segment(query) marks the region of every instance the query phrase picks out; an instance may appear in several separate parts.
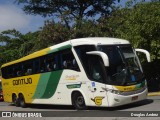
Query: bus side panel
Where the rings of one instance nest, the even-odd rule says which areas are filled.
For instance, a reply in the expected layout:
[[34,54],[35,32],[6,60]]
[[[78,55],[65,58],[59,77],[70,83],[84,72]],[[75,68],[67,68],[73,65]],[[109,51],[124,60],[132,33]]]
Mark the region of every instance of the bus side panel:
[[72,70],[64,70],[64,72],[63,72],[59,86],[57,90],[58,93],[60,93],[61,102],[59,103],[71,105],[72,103],[72,92],[80,92],[83,96],[87,105],[88,105],[88,96],[87,92],[88,94],[87,83],[88,79],[87,78],[84,74],[83,72],[79,72]]
[[[53,75],[50,79],[50,82],[49,82],[47,87],[50,88],[56,87],[56,88],[56,90],[54,94],[53,93],[51,97],[45,98],[40,97],[34,98],[34,99],[33,103],[38,104],[36,103],[45,104],[53,104],[66,105],[70,105],[72,104],[71,95],[73,91],[79,91],[83,94],[86,99],[87,104],[88,104],[87,100],[89,99],[85,97],[88,96],[84,94],[87,93],[86,85],[81,83],[85,80],[81,72],[79,72],[72,70],[63,70],[63,73],[58,75],[53,73]],[[59,79],[59,84],[58,82],[57,86],[54,85],[55,81],[54,83],[56,77],[57,77],[60,76]],[[51,92],[47,91],[46,90],[47,94],[51,94],[49,93]],[[45,87],[44,84],[43,87]]]
[[35,74],[37,75],[33,75],[20,77],[9,79],[3,79],[3,84],[2,82],[3,86],[4,100],[4,101],[8,102],[12,102],[12,94],[16,94],[17,98],[19,94],[22,93],[25,99],[26,104],[27,103],[31,103],[33,99],[32,98],[36,89],[40,76],[40,74]]
[[7,80],[3,78],[2,79],[2,87],[4,99],[5,102],[12,102],[11,94],[12,88],[12,81],[11,80]]

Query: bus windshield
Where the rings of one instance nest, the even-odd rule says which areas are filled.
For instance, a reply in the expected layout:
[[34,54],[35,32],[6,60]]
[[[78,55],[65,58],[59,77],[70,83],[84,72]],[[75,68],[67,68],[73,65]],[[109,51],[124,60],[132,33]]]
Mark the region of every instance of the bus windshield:
[[109,67],[106,68],[107,75],[109,76],[109,84],[116,85],[131,85],[136,84],[142,82],[143,79],[144,81],[144,78],[140,65],[138,61],[138,59],[133,50],[131,46],[132,45],[101,45],[97,46],[98,50],[104,52],[108,55],[109,59]]

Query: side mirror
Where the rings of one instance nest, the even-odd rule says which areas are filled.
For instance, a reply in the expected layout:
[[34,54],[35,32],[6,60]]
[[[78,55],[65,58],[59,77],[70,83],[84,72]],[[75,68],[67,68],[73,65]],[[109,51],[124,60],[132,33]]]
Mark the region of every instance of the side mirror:
[[145,54],[148,62],[151,62],[150,54],[147,50],[141,49],[135,49],[136,52],[141,52]]
[[105,66],[108,67],[109,65],[109,61],[108,57],[104,52],[98,51],[89,51],[91,52],[86,52],[86,54],[91,55],[97,55],[101,57]]

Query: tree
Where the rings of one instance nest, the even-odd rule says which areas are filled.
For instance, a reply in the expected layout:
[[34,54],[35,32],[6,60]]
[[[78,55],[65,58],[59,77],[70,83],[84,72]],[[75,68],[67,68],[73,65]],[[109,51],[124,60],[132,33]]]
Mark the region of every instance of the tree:
[[15,60],[29,54],[29,53],[33,52],[33,48],[34,44],[36,44],[34,40],[37,39],[38,33],[39,32],[32,33],[28,33],[24,35],[14,29],[12,30],[3,31],[0,35],[0,42],[4,44],[1,44],[0,47],[0,65],[2,65],[4,63],[11,62],[9,61]]
[[46,21],[45,22],[45,23],[38,35],[37,39],[34,40],[35,44],[33,48],[34,50],[35,51],[51,46],[55,44],[57,44],[65,41],[69,39],[70,39],[71,34],[71,30],[68,30],[66,26],[60,23],[54,23],[54,21],[48,21],[50,20]]
[[[92,17],[92,19],[95,18],[97,18],[97,14],[99,14],[99,16],[108,16],[108,15],[111,11],[111,7],[114,3],[116,0],[20,0],[16,0],[18,4],[24,4],[23,10],[27,13],[36,15],[38,14],[44,16],[53,16],[54,19],[58,19],[57,18],[61,21],[64,22],[68,29],[70,29],[70,25],[73,24],[72,19],[76,24],[78,29],[79,27],[80,29],[83,18],[84,19],[88,19]],[[121,0],[117,0],[118,1],[120,1]]]
[[0,51],[1,51],[0,53],[1,63],[4,63],[10,61],[8,60],[12,60],[18,58],[17,56],[19,55],[19,50],[18,52],[19,45],[23,42],[21,41],[17,38],[21,36],[21,33],[17,32],[19,31],[13,30],[6,30],[8,31],[3,31],[0,36],[0,41],[4,43],[4,44],[0,46]]
[[113,35],[110,33],[110,28],[108,27],[105,26],[107,25],[102,24],[98,21],[88,20],[83,20],[82,24],[81,29],[76,29],[76,26],[73,26],[72,33],[72,37],[70,38],[77,38],[92,37],[105,37],[109,36],[109,37]]
[[147,50],[151,53],[152,59],[159,59],[160,57],[160,12],[160,2],[142,2],[144,3],[139,3],[131,7],[119,9],[114,11],[111,16],[106,19],[102,18],[98,21],[107,29],[110,28],[112,35],[115,37],[126,39],[131,41],[130,42],[136,47],[143,48]]

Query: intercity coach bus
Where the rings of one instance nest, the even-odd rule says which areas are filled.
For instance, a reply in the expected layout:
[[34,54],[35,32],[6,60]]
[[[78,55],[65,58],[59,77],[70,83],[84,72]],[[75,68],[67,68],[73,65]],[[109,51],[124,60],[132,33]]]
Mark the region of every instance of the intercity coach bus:
[[64,105],[73,105],[77,109],[85,109],[89,106],[106,107],[112,107],[131,103],[146,99],[147,95],[147,85],[140,62],[137,56],[136,52],[143,52],[146,56],[149,63],[150,59],[150,55],[149,52],[143,49],[134,49],[128,41],[120,39],[115,38],[99,37],[93,38],[83,38],[70,40],[50,47],[36,52],[24,57],[14,61],[5,64],[1,66],[2,76],[2,84],[4,96],[4,101],[11,102],[17,106],[25,107],[28,104],[41,104]]

